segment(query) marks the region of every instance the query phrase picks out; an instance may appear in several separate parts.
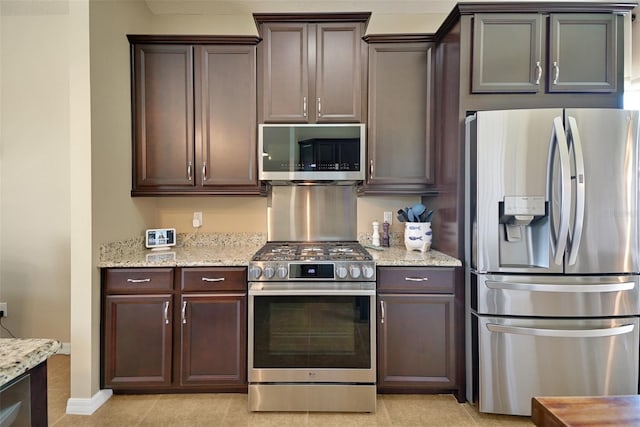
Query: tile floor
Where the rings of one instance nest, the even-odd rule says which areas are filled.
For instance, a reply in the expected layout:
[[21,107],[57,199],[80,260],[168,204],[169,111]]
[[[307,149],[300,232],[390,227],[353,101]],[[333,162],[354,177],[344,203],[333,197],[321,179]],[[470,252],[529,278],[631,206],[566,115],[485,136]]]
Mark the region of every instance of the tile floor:
[[247,398],[245,394],[181,394],[145,395],[115,395],[90,416],[65,415],[66,404],[69,397],[69,356],[55,355],[48,361],[48,406],[49,426],[107,426],[111,427],[150,426],[184,427],[213,426],[341,426],[408,426],[459,427],[474,426],[488,427],[521,426],[533,426],[530,418],[480,414],[472,404],[458,404],[453,395],[378,395],[376,414],[292,413],[251,413],[247,411]]

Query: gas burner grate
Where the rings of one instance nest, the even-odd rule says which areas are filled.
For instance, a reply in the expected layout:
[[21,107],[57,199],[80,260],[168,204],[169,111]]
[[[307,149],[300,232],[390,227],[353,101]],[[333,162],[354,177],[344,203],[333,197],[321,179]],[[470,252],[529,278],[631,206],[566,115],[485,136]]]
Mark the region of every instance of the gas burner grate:
[[351,242],[268,242],[253,257],[252,261],[369,261],[372,259],[370,255],[359,243]]

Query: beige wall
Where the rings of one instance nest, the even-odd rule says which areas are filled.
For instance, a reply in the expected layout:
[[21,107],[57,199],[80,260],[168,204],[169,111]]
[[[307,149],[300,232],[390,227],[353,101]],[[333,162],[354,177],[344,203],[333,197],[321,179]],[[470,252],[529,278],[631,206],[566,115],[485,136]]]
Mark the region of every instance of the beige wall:
[[[69,310],[70,288],[70,239],[69,136],[70,132],[69,93],[70,88],[69,65],[68,8],[66,2],[51,2],[48,7],[34,6],[32,2],[0,2],[1,26],[0,45],[1,69],[0,164],[0,252],[0,301],[8,302],[8,317],[2,322],[16,337],[52,337],[69,343],[70,314]],[[6,331],[0,331],[0,336],[7,337]]]

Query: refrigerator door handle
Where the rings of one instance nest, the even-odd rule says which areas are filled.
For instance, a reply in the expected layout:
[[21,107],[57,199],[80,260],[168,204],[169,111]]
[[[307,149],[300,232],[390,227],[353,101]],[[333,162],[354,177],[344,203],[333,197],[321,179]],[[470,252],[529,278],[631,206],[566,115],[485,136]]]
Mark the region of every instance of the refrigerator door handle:
[[546,292],[588,293],[616,292],[632,290],[635,286],[635,282],[609,283],[602,283],[578,285],[574,284],[555,284],[533,283],[519,283],[507,282],[485,281],[486,287],[490,289]]
[[569,254],[568,265],[574,265],[576,261],[581,240],[584,221],[585,207],[585,180],[584,161],[581,142],[577,123],[574,117],[568,116],[569,134],[569,140],[573,150],[575,173],[575,182],[576,186],[575,199],[575,213],[573,230],[569,237],[569,243],[570,247]]
[[[568,236],[571,208],[571,180],[570,161],[567,141],[563,124],[562,117],[558,116],[553,121],[547,166],[548,182],[548,197],[551,206],[550,211],[551,221],[552,247],[555,251],[554,256],[554,263],[561,266],[566,248]],[[556,226],[553,213],[554,207],[552,198],[553,194],[554,177],[553,170],[556,151],[559,155],[560,181],[560,217],[556,235]]]
[[625,334],[633,331],[635,325],[627,324],[610,328],[586,329],[551,329],[508,326],[499,324],[487,323],[486,326],[489,331],[497,333],[505,333],[519,335],[524,335],[544,337],[584,338],[606,337]]

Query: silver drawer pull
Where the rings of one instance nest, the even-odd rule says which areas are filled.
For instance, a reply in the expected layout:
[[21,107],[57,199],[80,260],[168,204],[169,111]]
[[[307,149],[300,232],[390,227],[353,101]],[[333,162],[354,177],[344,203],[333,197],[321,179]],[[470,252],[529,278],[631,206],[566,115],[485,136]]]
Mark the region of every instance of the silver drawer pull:
[[150,278],[140,279],[135,279],[127,278],[127,282],[132,283],[141,283],[150,282],[151,280]]
[[624,334],[632,332],[634,328],[634,324],[627,324],[614,327],[599,328],[593,329],[551,329],[535,328],[512,326],[491,323],[487,323],[486,326],[489,331],[497,333],[524,335],[539,337],[554,337],[577,338],[586,338],[607,337]]
[[385,314],[384,301],[381,300],[380,302],[381,314],[381,324],[384,324],[385,318]]
[[220,278],[214,278],[202,277],[202,279],[201,280],[205,282],[221,282],[225,280],[225,278],[224,277]]
[[186,324],[186,312],[187,302],[185,301],[183,301],[181,312],[181,319],[183,324]]
[[421,278],[415,277],[405,277],[405,281],[412,281],[417,282],[428,281],[428,277]]

